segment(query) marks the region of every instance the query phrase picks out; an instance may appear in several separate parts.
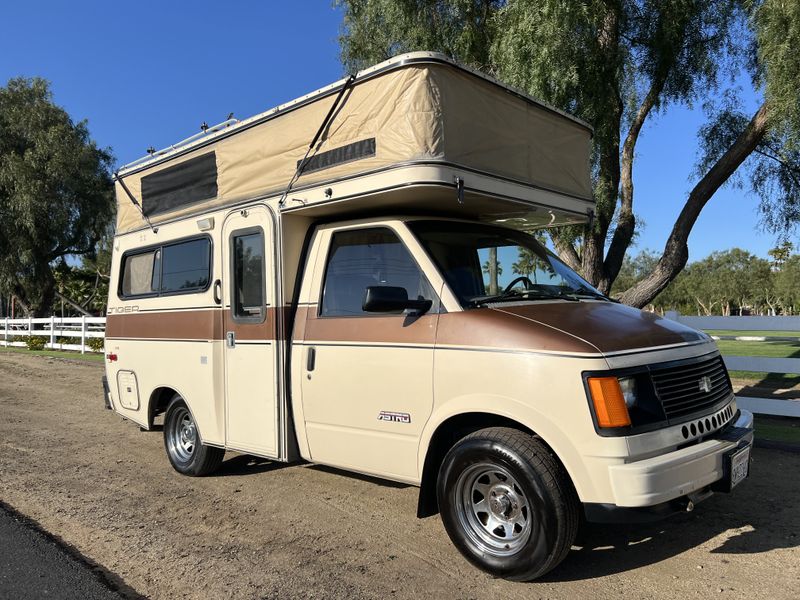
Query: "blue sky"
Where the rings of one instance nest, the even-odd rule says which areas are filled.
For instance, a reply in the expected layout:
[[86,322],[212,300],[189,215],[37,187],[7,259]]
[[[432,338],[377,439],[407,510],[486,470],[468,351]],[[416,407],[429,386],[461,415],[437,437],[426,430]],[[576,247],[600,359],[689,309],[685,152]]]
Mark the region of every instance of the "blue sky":
[[[3,34],[0,38],[0,85],[15,76],[41,76],[51,81],[56,102],[66,108],[75,120],[88,119],[90,131],[100,145],[111,147],[120,165],[142,156],[150,145],[160,148],[196,133],[203,120],[214,125],[232,112],[239,118],[248,117],[330,83],[342,76],[337,39],[341,16],[328,0],[306,0],[291,2],[229,0],[223,3],[200,1],[118,3],[89,1],[71,2],[29,0],[5,3],[3,10]],[[639,142],[635,175],[635,212],[646,223],[637,246],[661,251],[692,182],[691,174],[696,154],[696,132],[704,117],[700,108],[673,107],[668,113],[651,120]],[[758,230],[757,200],[736,189],[723,189],[707,204],[690,238],[690,259],[700,259],[712,251],[738,246],[765,257],[776,237]],[[751,89],[743,93],[752,108],[757,102]]]

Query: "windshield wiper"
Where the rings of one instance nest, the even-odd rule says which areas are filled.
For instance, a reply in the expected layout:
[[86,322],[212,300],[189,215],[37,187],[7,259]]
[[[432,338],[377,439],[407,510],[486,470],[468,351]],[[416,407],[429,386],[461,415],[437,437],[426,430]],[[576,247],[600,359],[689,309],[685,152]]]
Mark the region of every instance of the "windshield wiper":
[[533,290],[528,290],[521,292],[512,292],[472,299],[469,303],[470,306],[479,306],[494,302],[498,302],[520,300],[538,300],[561,299],[578,302],[579,301],[576,296],[566,293],[549,293]]
[[612,302],[620,302],[612,298],[601,293],[590,290],[584,287],[581,287],[570,294],[576,297],[586,297],[599,299]]

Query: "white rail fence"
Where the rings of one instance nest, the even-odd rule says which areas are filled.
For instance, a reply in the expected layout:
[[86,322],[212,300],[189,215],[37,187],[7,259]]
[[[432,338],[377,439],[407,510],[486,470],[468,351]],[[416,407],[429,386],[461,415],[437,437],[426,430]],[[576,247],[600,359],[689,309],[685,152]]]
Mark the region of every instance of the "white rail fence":
[[[48,318],[24,318],[20,319],[0,318],[0,346],[13,347],[27,347],[26,340],[32,336],[41,336],[47,339],[45,347],[49,349],[62,350],[74,350],[82,353],[93,352],[88,343],[91,338],[104,338],[106,317],[68,317],[64,318],[52,316]],[[96,351],[102,352],[102,349]]]
[[[712,335],[715,339],[745,341],[791,341],[800,342],[800,316],[716,316],[702,317],[681,315],[675,312],[668,312],[665,316],[695,329],[729,331],[738,333],[729,335]],[[743,356],[723,356],[724,362],[729,370],[789,374],[800,374],[800,358],[778,358]],[[787,398],[763,398],[737,394],[737,402],[739,406],[755,413],[777,416],[800,417],[800,400]],[[783,335],[748,334],[742,335],[737,332],[781,332]]]

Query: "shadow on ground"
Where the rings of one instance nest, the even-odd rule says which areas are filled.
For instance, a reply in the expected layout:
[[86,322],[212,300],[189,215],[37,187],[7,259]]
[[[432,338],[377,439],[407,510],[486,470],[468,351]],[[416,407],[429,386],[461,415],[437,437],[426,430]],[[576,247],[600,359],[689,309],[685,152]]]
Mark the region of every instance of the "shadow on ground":
[[286,463],[248,455],[234,455],[230,458],[224,460],[219,469],[211,476],[214,477],[247,476],[282,469],[293,465]]
[[724,555],[758,554],[781,548],[794,548],[800,545],[800,492],[793,475],[780,481],[774,481],[774,470],[759,462],[757,450],[751,469],[751,476],[737,487],[732,494],[716,494],[697,506],[693,512],[682,514],[652,524],[610,525],[586,524],[571,552],[563,563],[543,579],[550,582],[584,580],[628,571],[670,559],[694,547],[711,542],[710,553]]

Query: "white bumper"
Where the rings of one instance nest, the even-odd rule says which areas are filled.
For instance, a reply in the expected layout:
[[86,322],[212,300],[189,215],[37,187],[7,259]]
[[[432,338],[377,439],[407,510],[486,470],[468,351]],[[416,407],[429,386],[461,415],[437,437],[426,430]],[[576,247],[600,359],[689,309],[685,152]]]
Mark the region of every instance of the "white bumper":
[[753,431],[753,414],[741,409],[739,416],[733,424],[733,429],[697,444],[658,456],[631,463],[608,467],[616,506],[622,507],[647,507],[663,503],[695,492],[721,479],[724,475],[724,455],[741,444],[752,443]]

